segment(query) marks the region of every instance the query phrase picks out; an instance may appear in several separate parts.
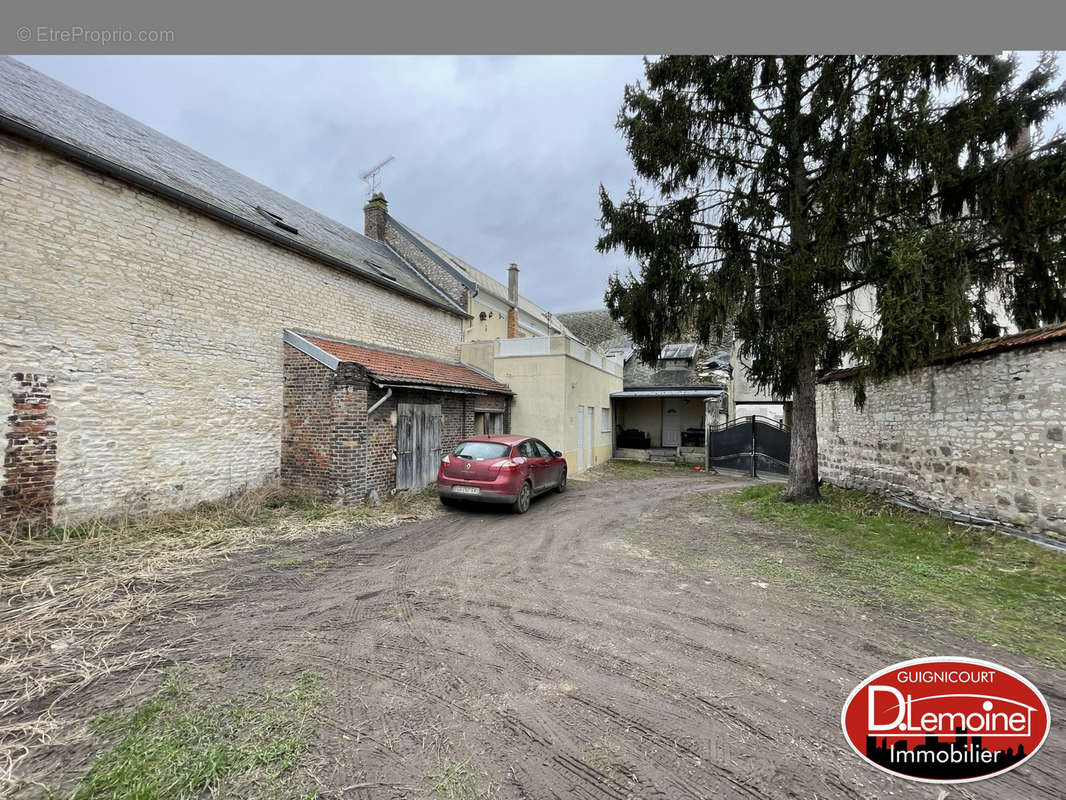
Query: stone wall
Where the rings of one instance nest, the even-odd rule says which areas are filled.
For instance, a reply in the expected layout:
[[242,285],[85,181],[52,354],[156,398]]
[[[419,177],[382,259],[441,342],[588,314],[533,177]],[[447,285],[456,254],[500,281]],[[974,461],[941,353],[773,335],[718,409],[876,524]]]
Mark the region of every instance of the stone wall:
[[280,467],[283,394],[283,329],[294,328],[456,360],[463,318],[278,247],[151,194],[85,169],[12,137],[0,136],[0,278],[0,419],[7,419],[15,407],[9,384],[15,374],[47,375],[56,439],[54,519],[65,524],[96,516],[187,507],[278,478]]
[[864,410],[855,409],[850,385],[844,380],[818,384],[819,471],[824,480],[838,485],[895,494],[932,507],[944,507],[1022,527],[1066,536],[1066,445],[1063,428],[1066,423],[1066,341],[1055,341],[924,368],[878,385],[869,385]]
[[421,246],[412,240],[402,231],[397,229],[393,221],[388,215],[388,205],[384,197],[379,193],[374,195],[364,208],[364,234],[369,237],[386,243],[406,261],[420,271],[440,289],[465,309],[469,299],[467,287],[451,272],[444,268]]

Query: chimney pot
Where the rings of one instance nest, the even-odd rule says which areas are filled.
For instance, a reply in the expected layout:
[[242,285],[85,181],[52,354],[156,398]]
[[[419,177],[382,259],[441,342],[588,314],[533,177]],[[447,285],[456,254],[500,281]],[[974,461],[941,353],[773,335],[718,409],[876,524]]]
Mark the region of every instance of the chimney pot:
[[382,193],[378,192],[372,195],[370,199],[364,207],[364,234],[369,238],[381,241],[385,241],[386,222],[388,210],[388,202]]
[[507,320],[507,338],[519,338],[518,311],[519,294],[518,291],[518,275],[519,271],[517,263],[510,263],[508,271],[508,298],[509,306]]
[[510,263],[508,270],[508,299],[511,306],[517,306],[519,294],[518,291],[518,277],[519,269],[517,263]]

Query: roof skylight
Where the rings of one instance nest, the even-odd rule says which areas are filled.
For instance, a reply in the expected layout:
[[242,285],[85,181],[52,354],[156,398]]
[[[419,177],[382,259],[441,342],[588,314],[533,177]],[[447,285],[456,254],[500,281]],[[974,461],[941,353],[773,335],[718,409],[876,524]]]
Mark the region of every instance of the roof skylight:
[[300,234],[297,228],[285,222],[281,216],[267,210],[260,206],[256,206],[255,209],[260,215],[272,222],[275,226],[295,235]]
[[398,283],[398,279],[391,273],[386,270],[380,265],[373,261],[368,259],[364,259],[365,263],[371,267],[380,275],[387,280]]

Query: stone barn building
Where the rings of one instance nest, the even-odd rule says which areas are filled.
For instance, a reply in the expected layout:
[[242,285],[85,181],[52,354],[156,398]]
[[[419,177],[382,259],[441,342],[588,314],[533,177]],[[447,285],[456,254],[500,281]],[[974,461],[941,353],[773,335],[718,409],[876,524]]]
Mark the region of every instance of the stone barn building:
[[[323,409],[340,400],[372,406],[391,389],[387,403],[375,409],[366,432],[348,410],[338,421],[328,455],[329,477],[310,465],[327,451],[304,449],[283,406],[288,390],[294,399],[309,389],[294,386],[296,363],[307,355],[286,344],[286,331],[315,331],[325,337],[422,359],[451,375],[470,314],[386,243],[373,240],[10,58],[0,59],[0,275],[0,414],[5,448],[0,490],[0,524],[29,519],[66,524],[93,517],[184,508],[282,478],[351,501],[370,488],[390,489],[396,472],[372,448],[389,450],[391,439],[378,426],[417,394],[441,410],[448,442],[484,403],[496,412],[506,406],[507,387],[482,385],[468,372],[470,386],[385,371],[378,361],[338,358],[339,367],[327,374],[308,366],[307,380],[321,387]],[[283,451],[302,459],[304,473],[282,461]],[[381,435],[381,439],[353,445],[356,435]],[[358,458],[373,474],[359,473]]]

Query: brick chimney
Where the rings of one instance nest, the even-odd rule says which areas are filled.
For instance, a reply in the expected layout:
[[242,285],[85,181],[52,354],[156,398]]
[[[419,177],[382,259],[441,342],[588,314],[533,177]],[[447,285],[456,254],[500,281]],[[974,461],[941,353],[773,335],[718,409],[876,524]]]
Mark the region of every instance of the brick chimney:
[[508,301],[509,305],[507,323],[507,338],[519,338],[518,313],[518,277],[519,269],[517,263],[511,263],[508,270]]
[[385,242],[386,221],[388,205],[383,193],[374,193],[364,208],[364,234],[369,238]]

